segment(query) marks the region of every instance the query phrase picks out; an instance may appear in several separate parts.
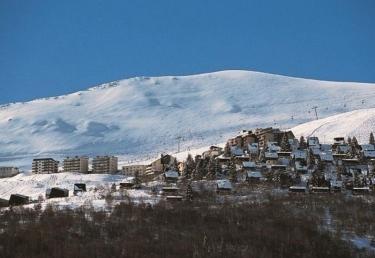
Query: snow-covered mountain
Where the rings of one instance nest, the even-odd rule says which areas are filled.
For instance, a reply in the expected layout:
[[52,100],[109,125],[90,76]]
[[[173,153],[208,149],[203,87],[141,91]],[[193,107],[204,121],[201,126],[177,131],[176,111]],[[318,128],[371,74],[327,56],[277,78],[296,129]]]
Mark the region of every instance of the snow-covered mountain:
[[311,136],[318,136],[322,142],[332,143],[334,137],[339,137],[341,136],[347,138],[348,136],[352,137],[355,136],[360,143],[368,143],[370,133],[375,131],[375,108],[371,108],[369,109],[362,109],[344,113],[313,121],[308,122],[297,126],[292,129],[295,135],[299,138],[302,134],[304,137]]
[[63,96],[39,99],[28,102],[3,105],[0,109],[0,165],[13,165],[16,159],[29,164],[31,157],[52,155],[61,156],[79,154],[94,155],[107,153],[121,155],[126,158],[145,156],[145,158],[167,151],[177,151],[178,140],[181,144],[181,150],[200,147],[225,141],[227,137],[240,129],[267,126],[275,126],[287,128],[315,119],[315,114],[312,108],[317,105],[318,117],[325,117],[362,108],[375,107],[375,84],[340,82],[330,82],[296,78],[248,71],[224,71],[212,73],[188,76],[140,77],[113,82]]

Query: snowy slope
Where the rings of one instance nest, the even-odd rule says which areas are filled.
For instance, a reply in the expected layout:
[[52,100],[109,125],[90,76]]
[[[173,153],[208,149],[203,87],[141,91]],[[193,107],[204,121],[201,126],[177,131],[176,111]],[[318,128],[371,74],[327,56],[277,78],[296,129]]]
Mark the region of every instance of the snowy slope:
[[0,165],[9,165],[30,166],[31,158],[35,156],[51,156],[61,158],[66,155],[82,154],[91,156],[108,153],[119,155],[125,159],[140,157],[147,159],[157,156],[161,152],[177,152],[177,137],[181,137],[181,151],[223,142],[229,136],[240,129],[267,126],[277,126],[288,128],[314,119],[313,106],[318,106],[319,117],[324,117],[361,108],[375,106],[375,84],[328,82],[288,77],[248,71],[223,71],[212,73],[188,76],[144,77],[139,77],[105,84],[83,91],[63,96],[40,99],[24,103],[17,103],[5,105],[0,108]]
[[297,137],[300,137],[302,135],[306,137],[311,135],[318,136],[322,142],[332,143],[334,137],[346,137],[350,136],[351,137],[355,136],[360,143],[368,143],[370,133],[375,131],[375,108],[368,109],[362,109],[344,113],[313,121],[296,126],[292,130]]

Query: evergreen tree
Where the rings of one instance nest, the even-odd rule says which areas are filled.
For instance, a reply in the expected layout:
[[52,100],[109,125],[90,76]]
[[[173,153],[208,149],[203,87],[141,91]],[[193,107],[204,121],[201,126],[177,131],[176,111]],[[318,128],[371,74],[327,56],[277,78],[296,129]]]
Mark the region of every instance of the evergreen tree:
[[287,135],[285,132],[282,138],[281,145],[281,147],[280,145],[282,151],[290,151],[290,146]]
[[193,200],[193,192],[190,182],[187,184],[186,195],[186,200],[191,201]]
[[237,180],[237,175],[236,166],[234,160],[234,158],[232,158],[229,164],[229,178],[231,182],[236,182]]
[[227,142],[224,148],[224,156],[226,157],[230,157],[231,155],[231,150],[228,142]]
[[303,135],[302,137],[301,135],[299,143],[299,147],[302,149],[306,149],[307,148],[307,144]]
[[216,166],[215,162],[216,163],[215,159],[212,157],[210,157],[210,158],[207,165],[207,174],[209,179],[215,179],[216,177],[216,169],[215,164]]
[[352,140],[350,136],[348,136],[347,141],[347,142],[350,146],[352,144]]
[[195,163],[193,159],[191,154],[189,153],[186,160],[185,165],[185,176],[188,178],[190,178],[192,175],[195,168]]
[[140,187],[141,185],[141,180],[139,174],[139,172],[137,171],[135,171],[134,176],[134,184],[136,188]]
[[372,132],[370,133],[369,144],[375,145],[375,141],[373,133]]

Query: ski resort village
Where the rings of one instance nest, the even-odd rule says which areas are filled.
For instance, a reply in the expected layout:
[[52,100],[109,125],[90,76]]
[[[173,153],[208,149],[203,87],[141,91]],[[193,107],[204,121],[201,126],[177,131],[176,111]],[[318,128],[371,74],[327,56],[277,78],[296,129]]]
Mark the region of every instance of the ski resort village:
[[[224,71],[188,76],[140,77],[108,83],[67,95],[0,106],[0,257],[3,249],[4,257],[28,257],[29,252],[38,257],[42,241],[48,257],[75,257],[76,253],[85,254],[78,257],[322,257],[373,257],[375,250],[375,142],[373,133],[375,122],[375,84],[332,82],[311,80],[247,71]],[[14,250],[19,250],[19,256],[14,256]]]
[[39,158],[32,160],[32,171],[19,174],[19,169],[15,167],[0,167],[0,189],[1,203],[3,207],[41,202],[45,199],[58,198],[58,202],[67,203],[70,197],[90,200],[103,199],[118,192],[130,191],[131,197],[138,201],[154,202],[163,199],[173,201],[193,201],[195,193],[203,189],[214,192],[220,196],[224,195],[241,196],[248,190],[261,189],[277,190],[291,194],[322,194],[369,195],[374,192],[375,182],[375,136],[371,133],[367,144],[359,144],[355,136],[346,138],[339,137],[333,138],[333,144],[326,144],[315,136],[301,137],[297,140],[292,131],[284,131],[271,127],[252,130],[244,130],[221,146],[212,146],[202,153],[192,156],[189,152],[184,160],[168,154],[161,154],[160,158],[148,164],[140,164],[126,165],[119,169],[117,156],[96,156],[91,159],[85,156],[67,157],[61,162],[52,158]]

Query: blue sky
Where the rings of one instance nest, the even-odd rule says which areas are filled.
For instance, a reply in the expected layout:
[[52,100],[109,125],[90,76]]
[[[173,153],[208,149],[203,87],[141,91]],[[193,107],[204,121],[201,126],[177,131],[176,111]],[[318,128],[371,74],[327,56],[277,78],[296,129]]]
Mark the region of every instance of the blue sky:
[[102,0],[79,1],[75,0],[54,1],[46,0],[0,0],[0,103],[30,100],[38,97],[59,95],[76,91],[101,83],[136,76],[181,75],[229,69],[247,69],[294,76],[329,80],[375,82],[375,1],[369,0],[311,0],[275,1],[259,0],[191,0],[187,1],[167,0],[124,0],[120,1]]

